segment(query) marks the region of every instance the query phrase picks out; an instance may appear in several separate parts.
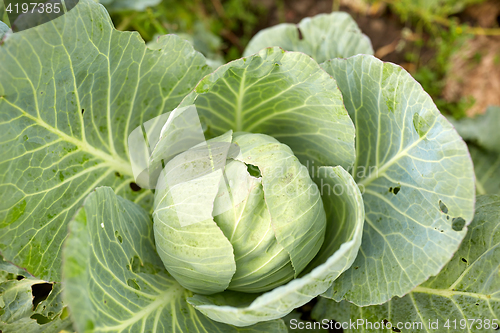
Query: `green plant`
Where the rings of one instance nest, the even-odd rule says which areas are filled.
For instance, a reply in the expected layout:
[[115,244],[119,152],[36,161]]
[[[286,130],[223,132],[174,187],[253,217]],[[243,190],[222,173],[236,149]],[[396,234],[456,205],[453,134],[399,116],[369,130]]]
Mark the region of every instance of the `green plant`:
[[[432,96],[439,109],[444,113],[453,115],[457,119],[465,116],[467,110],[474,104],[474,100],[470,98],[463,98],[459,101],[455,103],[451,103],[443,98],[442,94],[445,84],[445,79],[450,70],[452,56],[463,47],[466,42],[473,36],[462,32],[466,30],[467,25],[458,25],[455,21],[451,21],[451,25],[445,29],[439,29],[434,32],[434,37],[426,45],[436,50],[436,55],[426,65],[420,65],[414,75],[415,79],[419,81],[427,92]],[[419,59],[415,60],[418,64]],[[420,56],[416,55],[417,59]]]
[[452,118],[450,120],[463,138],[467,141],[469,150],[475,166],[476,182],[476,189],[478,194],[493,194],[500,195],[500,135],[498,131],[498,124],[500,124],[500,107],[496,107],[492,106],[486,110],[486,114],[477,116],[474,118],[467,118],[457,121]]
[[[361,307],[385,303],[423,287],[433,297],[447,297],[429,287],[434,275],[445,277],[436,283],[446,284],[447,270],[462,274],[450,260],[460,247],[474,246],[468,228],[473,218],[475,201],[474,172],[466,144],[416,81],[401,67],[375,59],[368,40],[345,14],[321,15],[302,22],[298,28],[288,25],[274,28],[282,33],[284,51],[264,31],[248,44],[266,48],[247,52],[248,56],[223,65],[212,73],[205,58],[187,42],[173,35],[163,36],[148,47],[138,34],[115,30],[105,9],[91,0],[81,0],[73,10],[52,22],[15,34],[7,33],[0,48],[0,229],[0,248],[3,257],[0,302],[2,309],[0,329],[50,332],[73,328],[80,332],[197,332],[286,332],[285,317],[289,325],[300,322],[293,310],[321,295],[333,302],[346,300]],[[493,276],[492,291],[487,294],[457,285],[456,290],[470,297],[489,298],[495,316],[498,308],[497,276]],[[499,208],[494,198],[491,204],[477,206],[477,214],[494,223],[499,217],[480,210]],[[493,260],[475,262],[478,271],[488,273]],[[49,290],[30,303],[31,294],[37,296],[40,289]],[[469,311],[451,318],[469,319]]]
[[409,0],[396,1],[390,0],[386,0],[400,16],[403,21],[404,21],[414,18],[421,19],[429,29],[436,29],[433,25],[437,22],[445,22],[450,15],[456,14],[464,10],[468,6],[475,4],[479,4],[487,0],[440,0],[436,1],[422,0],[413,1]]

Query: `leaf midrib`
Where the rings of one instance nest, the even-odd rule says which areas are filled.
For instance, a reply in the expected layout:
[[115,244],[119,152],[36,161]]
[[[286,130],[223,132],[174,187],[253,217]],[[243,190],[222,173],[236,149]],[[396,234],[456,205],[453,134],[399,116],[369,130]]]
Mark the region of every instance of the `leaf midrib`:
[[133,178],[133,174],[130,163],[126,161],[116,154],[109,154],[96,148],[85,141],[79,140],[74,137],[70,136],[56,128],[51,126],[41,119],[31,115],[24,110],[9,101],[2,96],[0,96],[0,100],[19,110],[22,114],[46,130],[54,134],[63,140],[74,145],[84,152],[86,152],[102,160],[111,167],[123,175],[132,176]]
[[243,106],[243,100],[245,92],[246,68],[241,78],[238,95],[237,98],[236,119],[236,131],[240,132],[241,131],[243,130],[242,120]]
[[491,297],[491,295],[484,294],[471,292],[459,291],[448,289],[436,289],[419,286],[412,290],[412,293],[423,293],[436,295],[451,299],[454,296],[466,296],[474,298],[481,299],[488,301],[495,301],[500,302],[500,298]]
[[100,327],[98,330],[103,332],[114,331],[120,331],[129,327],[138,322],[142,319],[148,318],[150,314],[154,313],[156,311],[160,312],[170,303],[174,302],[183,296],[184,290],[180,288],[177,288],[173,290],[168,290],[162,294],[158,295],[155,301],[154,301],[148,305],[131,317],[124,321],[121,321],[121,324],[113,326]]
[[402,158],[406,156],[409,156],[408,153],[411,149],[415,147],[426,138],[431,129],[435,126],[435,122],[430,128],[428,132],[427,132],[421,137],[414,142],[403,149],[397,152],[392,158],[379,168],[379,171],[374,173],[362,181],[358,182],[358,186],[363,186],[365,189],[369,185],[374,181],[379,178],[381,174],[385,174],[385,173],[390,167],[396,163]]

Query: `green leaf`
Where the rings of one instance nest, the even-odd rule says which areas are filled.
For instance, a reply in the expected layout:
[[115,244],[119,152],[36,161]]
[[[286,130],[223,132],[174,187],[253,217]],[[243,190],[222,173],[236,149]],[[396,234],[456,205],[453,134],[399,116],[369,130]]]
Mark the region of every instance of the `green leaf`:
[[[497,327],[500,314],[500,275],[498,274],[500,266],[500,196],[491,195],[478,197],[475,216],[468,233],[461,246],[452,259],[437,276],[433,277],[402,298],[397,297],[385,304],[360,308],[345,301],[338,303],[325,299],[320,299],[313,312],[313,317],[318,320],[326,318],[342,322],[365,320],[372,323],[388,320],[395,328],[398,323],[409,323],[414,327],[409,329],[403,329],[399,328],[401,332],[468,332],[493,331]],[[354,330],[344,328],[344,332],[360,332],[361,326]],[[429,322],[434,323],[438,321],[438,326],[429,328]],[[373,330],[369,332],[388,332],[388,329]],[[492,326],[492,319],[496,319],[496,326]],[[489,328],[485,326],[487,319],[490,324]],[[416,323],[420,323],[424,325],[419,327]],[[463,325],[467,321],[467,328]]]
[[354,161],[354,130],[352,122],[344,108],[341,95],[334,80],[321,69],[316,62],[306,55],[298,52],[286,52],[279,47],[262,50],[259,54],[234,61],[221,67],[213,73],[205,77],[188,97],[182,102],[181,106],[195,104],[208,136],[213,137],[220,135],[229,130],[266,134],[289,146],[302,163],[309,167],[314,163],[318,166],[340,165],[347,169]]
[[310,56],[319,63],[334,58],[344,58],[359,54],[368,54],[373,55],[374,52],[369,38],[361,32],[356,23],[348,13],[340,12],[336,12],[328,14],[320,14],[311,18],[304,18],[298,25],[287,23],[280,24],[276,26],[262,30],[253,37],[244,52],[244,57],[259,52],[262,48],[277,46],[289,51],[297,51],[302,52]]
[[[0,41],[4,36],[10,29],[6,24],[1,21],[0,22]],[[0,16],[0,20],[2,18],[1,14]]]
[[77,6],[68,13],[48,23],[10,36],[0,48],[0,147],[2,154],[0,165],[0,249],[5,258],[40,278],[54,282],[60,279],[61,247],[67,233],[67,223],[89,192],[99,185],[111,186],[121,195],[150,208],[153,196],[150,191],[134,192],[129,185],[134,181],[127,150],[127,135],[146,121],[174,108],[208,70],[202,55],[194,51],[188,43],[172,35],[161,37],[162,49],[152,50],[147,48],[138,33],[120,32],[115,30],[105,8],[91,0],[81,0]]
[[153,235],[153,225],[149,214],[139,206],[114,194],[111,188],[101,187],[90,194],[70,225],[70,234],[64,248],[63,281],[65,285],[64,298],[73,312],[72,318],[78,331],[109,332],[273,332],[286,332],[286,328],[281,320],[262,323],[244,330],[212,321],[198,312],[186,302],[186,297],[192,296],[191,292],[181,287],[166,271],[160,258],[156,253]]
[[461,136],[467,141],[473,162],[476,176],[476,188],[477,194],[500,194],[500,132],[498,129],[500,122],[500,107],[492,107],[486,110],[485,114],[477,116],[474,118],[465,118],[457,121],[453,119],[449,118],[454,125]]
[[[15,278],[20,275],[26,277],[31,276],[24,270],[4,260],[3,256],[0,256],[0,276],[5,278],[8,274],[9,275],[13,278]],[[3,282],[7,279],[2,279],[1,282]]]
[[323,247],[318,255],[321,259],[316,262],[317,266],[312,267],[296,279],[261,295],[250,294],[228,291],[218,294],[208,296],[196,295],[188,299],[188,302],[201,312],[214,320],[240,326],[247,326],[259,322],[283,317],[296,308],[305,304],[326,290],[341,273],[350,267],[358,252],[361,243],[364,215],[361,194],[351,176],[342,167],[320,167],[317,172],[317,176],[322,182],[321,192],[323,200],[330,209],[327,216],[327,236]]
[[345,299],[362,306],[383,303],[395,296],[402,296],[432,276],[437,274],[450,259],[462,240],[473,217],[475,197],[473,166],[465,144],[449,122],[442,116],[430,97],[410,75],[399,66],[389,63],[384,63],[372,56],[360,55],[345,59],[335,59],[322,64],[323,68],[335,78],[344,97],[346,107],[355,124],[357,160],[351,171],[363,194],[366,216],[362,245],[359,255],[351,268],[341,276],[324,295],[338,301]]
[[500,133],[499,129],[500,121],[500,107],[492,106],[486,110],[485,114],[479,115],[473,118],[464,118],[458,121],[450,119],[463,139],[485,149],[493,152],[500,153]]
[[145,11],[148,7],[152,7],[158,5],[162,0],[100,0],[99,2],[105,6],[108,11],[113,12],[128,10],[141,11]]
[[[5,6],[4,1],[0,1],[0,21],[2,21],[6,24],[9,25],[10,20],[9,22],[8,14],[5,9]],[[1,37],[1,32],[0,35]]]
[[496,194],[500,195],[500,154],[482,149],[473,144],[469,144],[468,147],[473,161],[476,178],[476,188],[477,194]]

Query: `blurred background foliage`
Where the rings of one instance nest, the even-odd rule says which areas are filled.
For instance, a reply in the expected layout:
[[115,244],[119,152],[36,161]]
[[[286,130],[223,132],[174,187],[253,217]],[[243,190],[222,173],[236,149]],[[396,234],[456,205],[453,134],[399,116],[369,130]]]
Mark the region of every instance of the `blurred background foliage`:
[[[433,98],[440,110],[458,118],[484,112],[488,105],[500,105],[500,0],[181,0],[100,0],[110,13],[117,29],[138,31],[146,42],[152,42],[160,35],[174,33],[188,40],[209,59],[212,67],[216,67],[226,62],[239,58],[252,36],[260,30],[283,22],[298,23],[302,18],[339,10],[349,12],[357,22],[363,32],[371,38],[377,57],[400,65],[410,72]],[[4,16],[2,1],[0,1],[0,18]]]

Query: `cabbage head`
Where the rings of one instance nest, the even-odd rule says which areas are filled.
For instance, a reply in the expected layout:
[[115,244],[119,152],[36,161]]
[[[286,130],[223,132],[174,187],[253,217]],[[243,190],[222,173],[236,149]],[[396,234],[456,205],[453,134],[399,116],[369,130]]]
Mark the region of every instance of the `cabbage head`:
[[291,149],[270,136],[262,134],[239,133],[233,137],[232,142],[240,150],[237,156],[227,156],[232,133],[228,133],[178,155],[167,164],[160,178],[160,189],[156,194],[154,218],[154,230],[158,252],[170,274],[184,287],[201,294],[210,294],[230,290],[253,293],[271,290],[298,276],[318,252],[324,241],[326,225],[326,217],[318,187],[312,180],[306,167],[302,165]]

